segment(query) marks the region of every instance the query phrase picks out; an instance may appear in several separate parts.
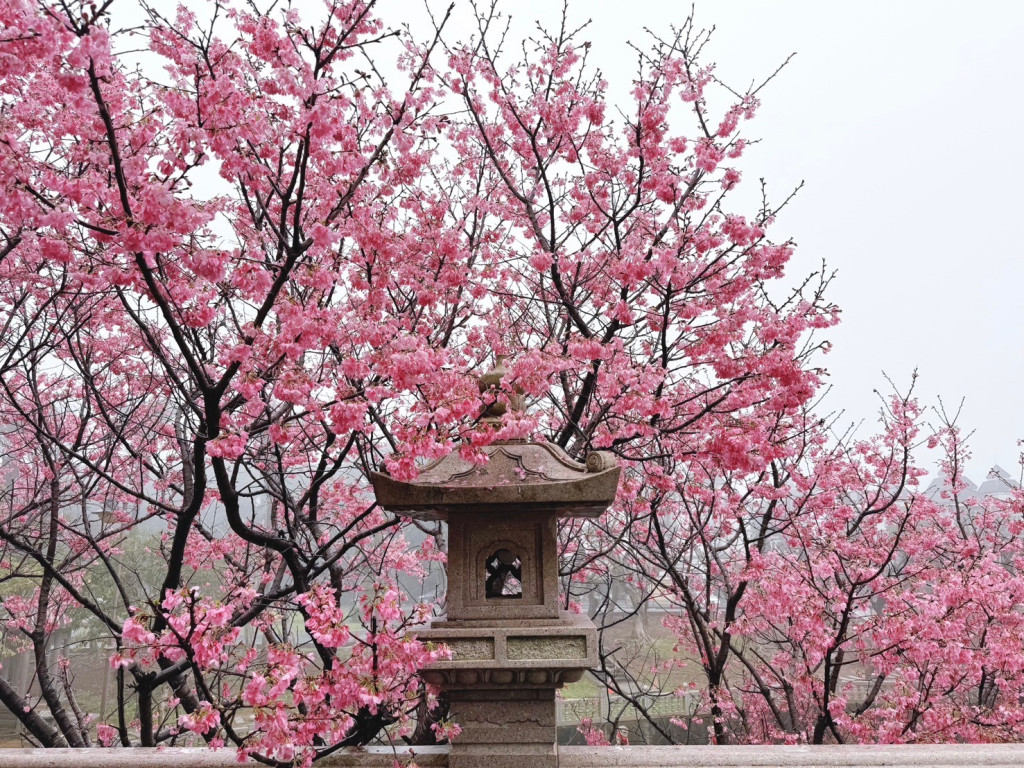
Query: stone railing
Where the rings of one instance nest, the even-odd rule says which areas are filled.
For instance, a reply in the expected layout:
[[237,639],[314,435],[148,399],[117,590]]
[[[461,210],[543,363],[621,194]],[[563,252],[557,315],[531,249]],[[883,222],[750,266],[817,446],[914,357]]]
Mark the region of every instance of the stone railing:
[[[811,768],[861,767],[892,768],[953,768],[957,766],[1012,768],[1024,767],[1024,745],[950,745],[857,746],[766,746],[709,747],[703,746],[565,747],[559,748],[559,768]],[[224,749],[214,752],[201,749],[164,748],[160,749],[0,749],[0,768],[226,768],[239,765],[232,749]],[[414,762],[420,768],[447,768],[448,747],[416,748],[415,753],[379,748],[346,750],[317,763],[322,768],[394,768],[396,757],[400,766]],[[488,762],[491,768],[514,764],[530,767],[510,753]]]

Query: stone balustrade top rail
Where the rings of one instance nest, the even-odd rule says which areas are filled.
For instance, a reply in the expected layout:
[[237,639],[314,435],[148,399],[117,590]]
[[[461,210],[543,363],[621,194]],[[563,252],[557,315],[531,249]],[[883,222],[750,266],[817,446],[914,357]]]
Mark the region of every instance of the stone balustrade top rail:
[[[846,767],[903,768],[932,768],[977,767],[1024,768],[1024,744],[1000,745],[949,744],[940,745],[860,746],[734,746],[718,747],[696,746],[566,747],[559,748],[559,768],[839,768]],[[126,749],[0,749],[0,768],[218,768],[240,765],[232,748],[214,752],[192,748]],[[393,768],[396,757],[401,765],[414,760],[418,768],[447,768],[448,747],[423,747],[412,751],[375,748],[345,750],[315,764],[323,768]]]

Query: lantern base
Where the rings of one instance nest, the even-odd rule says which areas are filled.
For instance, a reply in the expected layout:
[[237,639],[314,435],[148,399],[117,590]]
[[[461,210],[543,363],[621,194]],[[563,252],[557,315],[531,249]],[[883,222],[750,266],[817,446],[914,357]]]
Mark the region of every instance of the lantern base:
[[462,732],[452,743],[448,766],[452,768],[524,768],[557,768],[558,760],[556,741],[557,727],[554,688],[537,689],[471,690],[453,689],[449,691],[452,720],[460,725]]

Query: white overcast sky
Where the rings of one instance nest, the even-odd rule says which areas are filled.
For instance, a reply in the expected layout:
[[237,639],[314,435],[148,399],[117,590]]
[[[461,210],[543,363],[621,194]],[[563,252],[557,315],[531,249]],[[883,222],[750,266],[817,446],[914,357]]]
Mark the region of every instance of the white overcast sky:
[[[748,189],[763,175],[778,196],[804,181],[803,191],[778,220],[774,234],[779,240],[792,235],[799,245],[793,275],[814,269],[823,258],[839,272],[830,295],[843,308],[842,324],[828,335],[835,347],[823,361],[831,373],[830,409],[844,411],[843,422],[863,422],[861,432],[871,430],[879,408],[875,391],[888,389],[883,372],[904,388],[917,368],[917,391],[925,404],[940,398],[953,410],[965,399],[960,425],[975,432],[969,474],[979,483],[996,461],[1016,475],[1019,439],[1024,437],[1024,327],[1022,321],[1024,206],[1024,2],[1016,0],[859,0],[696,0],[697,24],[717,27],[707,53],[725,82],[741,87],[772,72],[792,51],[798,55],[762,95],[763,107],[747,132],[763,140],[745,156],[742,165]],[[626,40],[643,41],[645,27],[657,30],[684,19],[691,6],[662,0],[594,0],[570,4],[570,19],[590,20],[591,59],[605,71],[614,92],[625,93],[635,65]],[[521,0],[501,6],[521,22],[520,34],[536,19],[556,20],[562,4],[548,0]]]

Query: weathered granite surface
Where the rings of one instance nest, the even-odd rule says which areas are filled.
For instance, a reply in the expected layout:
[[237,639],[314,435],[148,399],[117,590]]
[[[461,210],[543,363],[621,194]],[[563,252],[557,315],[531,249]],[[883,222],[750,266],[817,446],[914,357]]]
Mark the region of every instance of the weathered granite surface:
[[449,645],[453,652],[452,658],[434,663],[420,674],[430,683],[452,687],[505,687],[511,685],[545,685],[556,687],[562,682],[576,679],[587,669],[597,665],[597,644],[595,628],[587,617],[563,612],[558,621],[548,622],[519,621],[515,622],[433,622],[430,628],[417,632],[421,640]]
[[517,513],[525,506],[537,511],[550,511],[562,516],[593,517],[601,514],[614,497],[621,469],[616,465],[613,454],[598,451],[588,455],[586,463],[575,462],[559,447],[548,443],[521,441],[502,441],[479,449],[490,458],[487,464],[475,464],[463,459],[455,452],[423,468],[413,481],[398,481],[383,472],[371,472],[370,477],[378,502],[386,509],[409,516],[427,520],[450,519],[451,512],[487,515]]
[[[499,619],[556,619],[559,614],[557,535],[557,521],[553,514],[536,514],[521,510],[515,518],[470,516],[466,514],[453,514],[449,521],[447,571],[448,575],[447,618],[451,620],[487,621]],[[521,594],[515,599],[488,597],[486,593],[487,563],[498,549],[507,549],[521,560]]]
[[577,635],[564,637],[548,636],[525,635],[523,636],[507,636],[506,641],[506,658],[511,661],[527,660],[532,661],[542,661],[551,659],[588,660],[587,636]]

